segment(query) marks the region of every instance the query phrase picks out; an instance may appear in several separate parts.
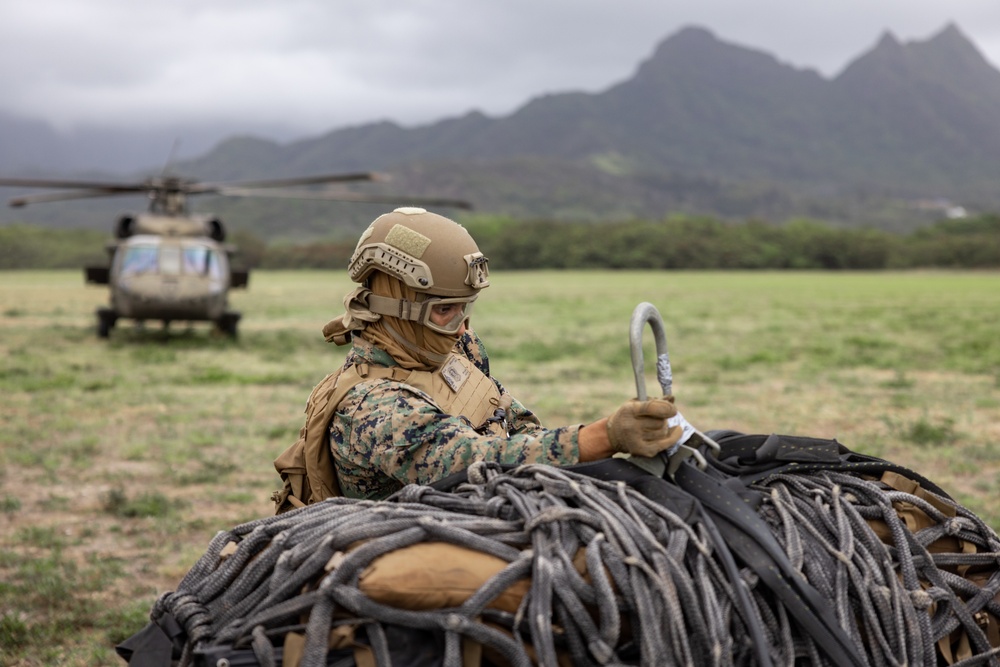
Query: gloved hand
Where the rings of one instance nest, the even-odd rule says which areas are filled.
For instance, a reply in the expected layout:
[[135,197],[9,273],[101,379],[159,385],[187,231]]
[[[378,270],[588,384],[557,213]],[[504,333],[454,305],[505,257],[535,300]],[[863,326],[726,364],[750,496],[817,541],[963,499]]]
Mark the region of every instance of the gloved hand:
[[677,443],[683,434],[682,426],[669,426],[667,420],[677,415],[673,396],[665,396],[643,401],[632,399],[621,406],[609,417],[607,425],[608,436],[611,446],[616,452],[627,453],[638,456],[650,457],[670,448]]

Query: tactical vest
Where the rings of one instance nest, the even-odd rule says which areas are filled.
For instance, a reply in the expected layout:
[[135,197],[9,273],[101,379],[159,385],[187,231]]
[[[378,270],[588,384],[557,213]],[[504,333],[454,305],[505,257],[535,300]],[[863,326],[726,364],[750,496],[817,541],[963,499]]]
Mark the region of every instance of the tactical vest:
[[327,375],[311,392],[305,408],[306,419],[297,440],[273,462],[284,483],[283,488],[271,494],[278,514],[342,494],[337,481],[335,466],[330,449],[329,425],[335,410],[353,388],[361,383],[374,380],[388,380],[404,383],[425,393],[443,413],[465,417],[482,432],[493,436],[505,433],[502,419],[497,417],[497,411],[505,406],[495,383],[483,373],[466,357],[452,353],[438,371],[412,371],[397,367],[376,366],[361,362]]

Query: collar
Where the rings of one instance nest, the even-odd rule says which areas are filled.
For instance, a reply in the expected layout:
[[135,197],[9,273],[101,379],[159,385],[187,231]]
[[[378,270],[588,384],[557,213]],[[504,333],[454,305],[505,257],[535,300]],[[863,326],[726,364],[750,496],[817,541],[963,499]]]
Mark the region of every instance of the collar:
[[373,344],[356,333],[353,337],[353,351],[358,357],[371,364],[387,367],[394,367],[399,365],[396,361],[389,353]]

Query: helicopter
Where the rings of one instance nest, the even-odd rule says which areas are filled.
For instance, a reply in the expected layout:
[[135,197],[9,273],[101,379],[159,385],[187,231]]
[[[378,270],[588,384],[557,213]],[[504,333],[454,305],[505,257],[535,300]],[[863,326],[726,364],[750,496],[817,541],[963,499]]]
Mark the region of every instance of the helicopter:
[[469,202],[453,199],[369,194],[328,189],[322,190],[288,189],[297,186],[387,180],[386,176],[371,171],[268,180],[226,182],[201,182],[167,174],[134,182],[0,178],[0,187],[55,188],[64,192],[29,194],[9,199],[9,206],[20,207],[36,203],[146,193],[150,201],[147,213],[123,213],[114,224],[114,239],[106,244],[107,261],[104,265],[84,267],[85,283],[110,286],[110,305],[96,309],[98,337],[107,339],[120,318],[132,319],[141,327],[147,320],[159,320],[167,330],[173,322],[212,321],[218,331],[235,339],[242,313],[229,309],[228,290],[248,287],[250,271],[233,267],[232,259],[239,249],[226,241],[226,227],[217,215],[190,213],[187,202],[189,196],[207,194],[247,197],[273,197],[471,208]]

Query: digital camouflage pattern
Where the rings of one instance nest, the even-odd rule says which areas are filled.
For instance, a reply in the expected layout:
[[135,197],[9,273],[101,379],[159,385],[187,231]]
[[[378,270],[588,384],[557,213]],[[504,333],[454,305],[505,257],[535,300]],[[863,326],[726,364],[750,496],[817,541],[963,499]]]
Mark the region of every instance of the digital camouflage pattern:
[[[543,428],[533,413],[514,398],[508,416],[509,437],[482,435],[466,417],[445,414],[428,394],[407,384],[387,379],[361,382],[348,393],[335,412],[329,427],[330,444],[342,493],[353,498],[380,499],[387,497],[407,483],[428,484],[467,467],[476,461],[484,460],[507,464],[541,463],[555,465],[573,464],[579,461],[578,433],[582,425],[551,429]],[[470,330],[458,341],[455,351],[468,357],[480,371],[492,379],[502,395],[507,391],[490,375],[488,357],[480,339]],[[360,361],[383,366],[396,366],[389,354],[356,337],[344,367]]]

